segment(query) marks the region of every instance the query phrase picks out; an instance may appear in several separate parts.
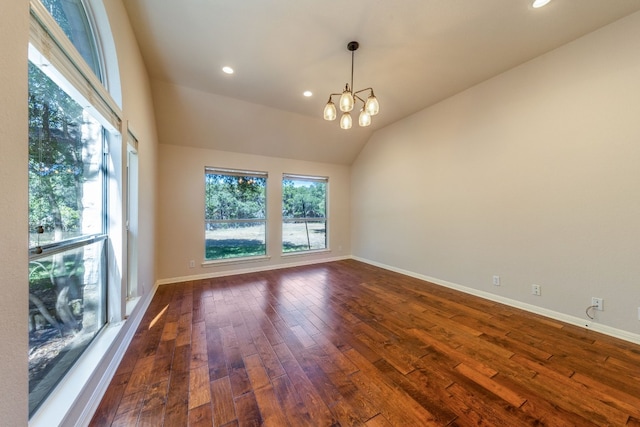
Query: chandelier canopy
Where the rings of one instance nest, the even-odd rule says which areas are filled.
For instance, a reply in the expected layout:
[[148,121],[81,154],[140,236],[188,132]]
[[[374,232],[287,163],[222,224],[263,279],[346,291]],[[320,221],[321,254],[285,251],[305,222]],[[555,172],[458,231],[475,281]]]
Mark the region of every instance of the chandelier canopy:
[[[342,114],[340,121],[340,127],[343,129],[351,129],[353,121],[350,113],[354,108],[357,101],[363,102],[359,113],[358,124],[363,127],[371,125],[371,117],[379,113],[379,104],[377,99],[374,94],[373,88],[370,87],[356,91],[353,88],[354,60],[354,54],[360,44],[356,41],[352,41],[347,44],[347,48],[351,53],[351,84],[347,83],[342,93],[334,93],[330,94],[329,99],[324,109],[324,120],[334,121],[337,117],[337,110],[332,98],[334,96],[340,96],[339,103],[339,107]],[[358,95],[369,90],[369,95],[366,101]]]

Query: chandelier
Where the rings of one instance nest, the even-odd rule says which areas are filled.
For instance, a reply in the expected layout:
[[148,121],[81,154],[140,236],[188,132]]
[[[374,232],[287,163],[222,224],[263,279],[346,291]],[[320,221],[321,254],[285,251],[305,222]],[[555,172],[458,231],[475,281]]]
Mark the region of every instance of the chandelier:
[[[340,127],[343,129],[351,129],[353,121],[350,112],[354,109],[357,100],[363,103],[359,113],[358,124],[363,127],[371,125],[371,117],[379,113],[379,104],[372,88],[368,88],[356,91],[354,91],[353,86],[354,53],[358,48],[360,44],[356,41],[352,41],[347,44],[347,48],[351,53],[351,85],[347,83],[343,92],[330,94],[329,99],[324,109],[324,119],[331,121],[335,120],[337,116],[337,111],[332,99],[333,96],[340,96],[339,107],[343,113],[340,119]],[[357,94],[369,91],[369,95],[366,101]]]

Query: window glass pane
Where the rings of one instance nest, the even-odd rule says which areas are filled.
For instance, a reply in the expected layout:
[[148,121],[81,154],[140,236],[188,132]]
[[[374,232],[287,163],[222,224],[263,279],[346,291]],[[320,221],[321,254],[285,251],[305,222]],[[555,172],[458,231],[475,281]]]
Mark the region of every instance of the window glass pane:
[[95,40],[81,0],[40,0],[90,67],[99,79],[101,79],[101,75],[99,62]]
[[[33,63],[29,63],[28,75],[29,89],[29,239],[30,253],[29,276],[29,414],[33,413],[74,363],[100,328],[106,324],[105,255],[103,248],[105,223],[103,128],[94,118],[59,86],[51,80]],[[82,243],[75,238],[83,236],[95,236]]]
[[103,268],[105,262],[104,239],[93,244],[30,260],[29,268],[29,414],[33,413],[65,374],[106,322],[105,296],[105,275]]
[[209,260],[266,255],[266,175],[236,173],[215,171],[206,171],[205,176],[205,259]]
[[326,195],[327,179],[284,176],[283,181],[283,221],[282,232],[283,252],[293,252],[322,249],[327,247]]
[[[29,205],[30,247],[40,246],[83,235],[101,234],[104,230],[103,193],[103,128],[93,117],[33,64],[29,63]],[[36,233],[40,225],[45,233]]]

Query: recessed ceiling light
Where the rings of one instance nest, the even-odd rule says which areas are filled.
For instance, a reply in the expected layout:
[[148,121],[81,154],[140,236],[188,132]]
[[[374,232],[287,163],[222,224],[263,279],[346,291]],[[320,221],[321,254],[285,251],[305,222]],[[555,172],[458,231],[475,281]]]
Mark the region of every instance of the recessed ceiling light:
[[233,68],[232,68],[228,66],[224,66],[222,69],[223,72],[227,74],[233,74],[234,72]]
[[308,91],[303,92],[303,95],[306,97],[310,97],[314,94],[312,92],[307,90]]
[[534,0],[532,6],[534,8],[540,8],[544,6],[550,2],[550,0]]

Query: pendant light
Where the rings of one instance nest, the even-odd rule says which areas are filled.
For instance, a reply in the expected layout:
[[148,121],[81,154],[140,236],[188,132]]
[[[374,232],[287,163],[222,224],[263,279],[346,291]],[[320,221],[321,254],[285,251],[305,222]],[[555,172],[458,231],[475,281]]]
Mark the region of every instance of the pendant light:
[[[354,108],[357,101],[362,102],[362,107],[358,119],[359,126],[363,127],[371,125],[371,117],[379,113],[379,103],[374,93],[373,88],[369,88],[353,91],[354,57],[354,53],[359,47],[358,41],[352,41],[347,44],[347,48],[351,53],[351,84],[347,83],[342,93],[334,93],[330,94],[327,104],[325,106],[323,116],[325,120],[332,121],[337,118],[337,111],[336,106],[333,102],[333,96],[340,96],[338,105],[342,114],[340,121],[340,127],[343,129],[351,129],[353,121],[350,113]],[[369,95],[366,101],[357,94],[369,91]]]

